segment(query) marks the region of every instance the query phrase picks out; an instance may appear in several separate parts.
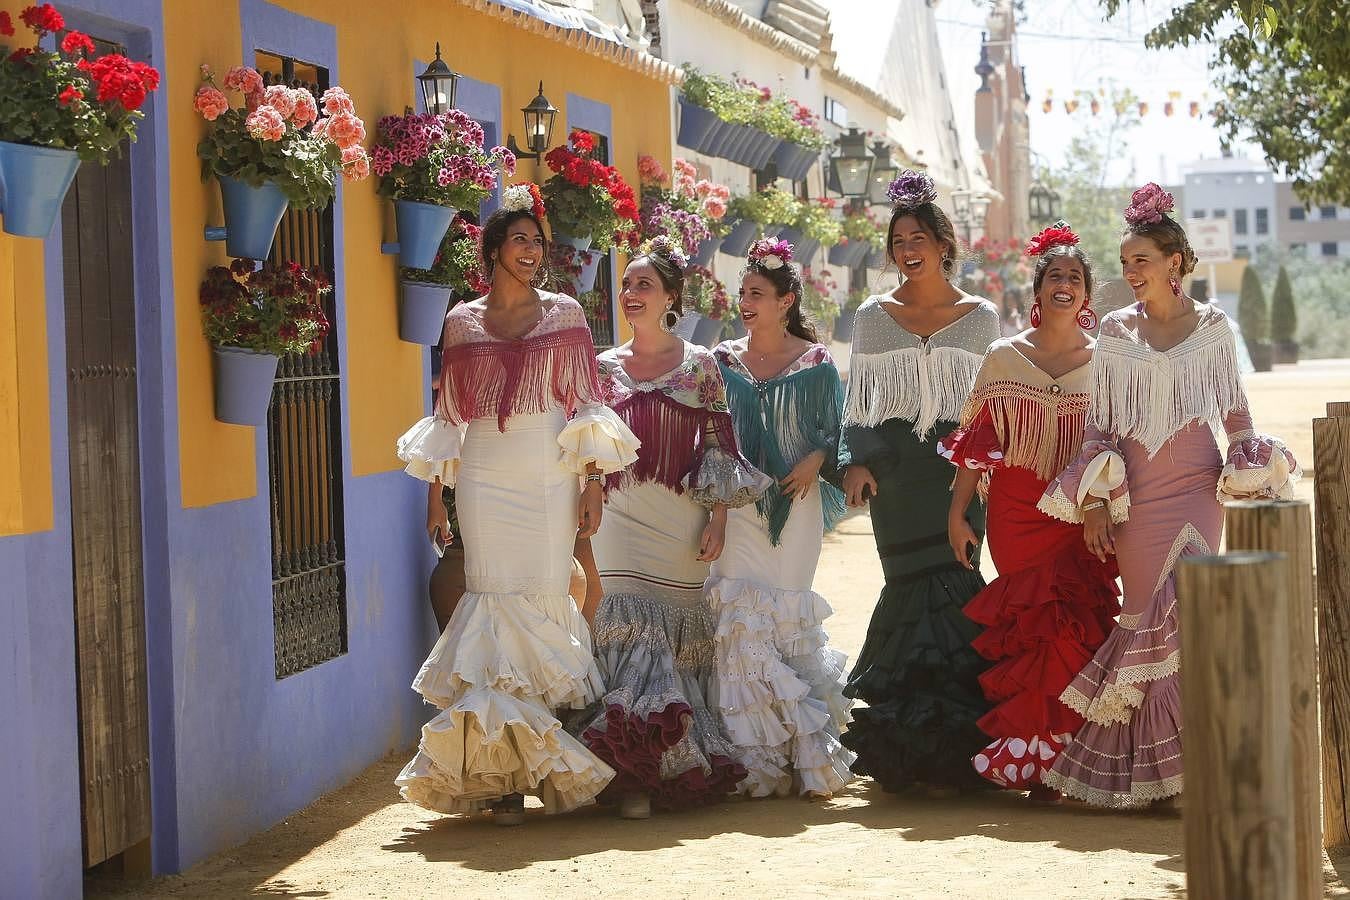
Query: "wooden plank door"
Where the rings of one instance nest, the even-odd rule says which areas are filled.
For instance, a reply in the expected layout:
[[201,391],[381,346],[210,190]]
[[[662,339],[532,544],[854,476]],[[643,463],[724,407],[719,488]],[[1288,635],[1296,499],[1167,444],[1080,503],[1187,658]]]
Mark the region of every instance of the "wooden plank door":
[[105,166],[84,162],[64,203],[62,223],[67,352],[72,541],[84,853],[86,866],[95,866],[150,837],[150,787],[138,426],[130,162],[126,156]]

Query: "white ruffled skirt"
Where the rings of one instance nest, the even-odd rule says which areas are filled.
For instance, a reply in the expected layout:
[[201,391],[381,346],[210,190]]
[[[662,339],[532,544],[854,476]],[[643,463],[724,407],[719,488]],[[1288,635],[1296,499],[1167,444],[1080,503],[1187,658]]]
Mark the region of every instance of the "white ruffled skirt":
[[850,702],[843,695],[847,656],[828,647],[823,621],[833,612],[824,598],[811,589],[821,549],[823,522],[819,485],[794,505],[777,547],[770,543],[767,524],[752,505],[729,511],[723,555],[713,565],[705,590],[718,621],[715,639],[721,711],[741,764],[749,773],[738,789],[753,796],[787,795],[793,792],[832,794],[848,783],[854,754],[838,741],[850,718]]
[[566,811],[593,800],[615,773],[564,729],[552,710],[584,708],[604,693],[587,627],[569,593],[578,496],[578,475],[564,467],[560,433],[576,430],[557,412],[512,417],[502,433],[494,420],[474,420],[465,431],[456,480],[456,505],[464,537],[467,591],[412,685],[441,711],[423,727],[418,753],[395,780],[405,798],[428,809],[448,813],[472,812],[509,793],[536,794],[549,812]]

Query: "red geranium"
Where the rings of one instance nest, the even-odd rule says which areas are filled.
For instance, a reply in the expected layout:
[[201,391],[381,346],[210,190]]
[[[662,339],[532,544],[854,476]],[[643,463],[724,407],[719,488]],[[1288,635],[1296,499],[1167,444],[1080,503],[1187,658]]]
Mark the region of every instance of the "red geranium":
[[86,35],[77,31],[70,31],[63,39],[61,45],[62,51],[68,54],[73,54],[79,51],[92,54],[97,51],[94,42]]
[[604,251],[615,245],[632,245],[637,241],[638,209],[636,194],[617,169],[595,158],[596,144],[593,136],[581,130],[572,130],[566,144],[555,148],[545,155],[545,161],[555,174],[544,183],[542,193],[548,208],[550,220],[557,231],[575,236],[590,235],[596,249]]
[[0,11],[0,36],[4,36],[11,37],[15,35],[14,26],[10,14],[6,11]]
[[35,31],[47,33],[55,33],[64,29],[65,23],[60,13],[50,4],[43,4],[39,6],[31,6],[25,9],[20,15],[22,21]]

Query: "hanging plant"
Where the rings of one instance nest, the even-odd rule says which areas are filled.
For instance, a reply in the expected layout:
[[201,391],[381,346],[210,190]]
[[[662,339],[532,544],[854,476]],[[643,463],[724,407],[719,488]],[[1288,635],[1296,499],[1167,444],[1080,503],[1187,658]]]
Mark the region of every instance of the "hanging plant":
[[199,298],[205,336],[217,347],[234,347],[277,356],[289,354],[318,352],[330,326],[320,301],[333,287],[319,267],[307,269],[294,262],[276,264],[268,262],[255,271],[252,260],[235,260],[230,267],[218,266],[209,269],[200,287]]
[[831,198],[816,198],[818,199],[799,202],[798,216],[791,224],[800,230],[805,236],[818,242],[825,248],[831,247],[839,243],[843,233],[841,222],[834,217],[833,211],[837,202]]
[[372,149],[372,169],[379,179],[377,190],[381,195],[397,201],[412,201],[477,212],[480,204],[491,196],[501,178],[514,175],[516,166],[515,154],[501,145],[486,150],[484,131],[479,123],[463,112],[454,109],[442,114],[410,114],[382,117],[377,124],[377,140]]
[[685,274],[685,289],[682,298],[682,307],[686,313],[695,313],[712,320],[723,321],[728,317],[731,304],[731,299],[725,285],[706,267],[695,264],[688,267]]
[[435,284],[449,287],[455,296],[480,296],[487,293],[491,285],[483,270],[480,254],[481,229],[462,215],[457,215],[441,244],[433,265],[428,269],[404,267],[400,270],[403,280],[427,284]]
[[868,209],[852,208],[846,212],[842,221],[842,233],[847,242],[865,242],[875,250],[884,249],[886,225]]
[[799,202],[794,196],[778,188],[771,186],[749,195],[733,198],[729,207],[729,214],[734,218],[752,221],[761,225],[780,224],[790,224],[796,221],[800,213]]
[[632,249],[639,241],[639,209],[635,193],[615,167],[606,164],[597,159],[594,138],[585,131],[573,129],[566,144],[553,149],[545,157],[545,162],[554,173],[542,186],[542,193],[554,231],[578,238],[589,235],[595,250],[606,251],[617,245]]

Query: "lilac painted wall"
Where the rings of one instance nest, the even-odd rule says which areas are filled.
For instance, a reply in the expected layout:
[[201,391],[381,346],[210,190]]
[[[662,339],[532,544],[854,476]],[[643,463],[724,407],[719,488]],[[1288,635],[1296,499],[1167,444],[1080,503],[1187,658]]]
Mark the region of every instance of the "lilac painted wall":
[[[166,134],[167,104],[183,87],[167,85],[153,95],[132,156],[148,666],[150,699],[154,867],[159,872],[178,871],[267,827],[345,782],[391,749],[410,745],[427,713],[408,686],[435,635],[424,587],[433,561],[422,530],[425,487],[399,472],[351,477],[348,409],[342,406],[348,642],[346,655],[278,682],[274,674],[265,432],[257,433],[258,496],[195,510],[181,507]],[[0,582],[6,595],[0,607],[0,833],[0,895],[30,898],[79,896],[82,876],[74,650],[61,245],[59,226],[45,244],[55,520],[50,532],[0,539]],[[288,54],[328,67],[339,84],[335,28],[258,0],[238,0],[248,63],[255,48]],[[66,0],[62,7],[73,27],[124,40],[133,56],[164,67],[160,0]],[[336,300],[339,323],[347,301],[340,211],[335,231]],[[349,336],[341,334],[339,366],[346,369]]]

